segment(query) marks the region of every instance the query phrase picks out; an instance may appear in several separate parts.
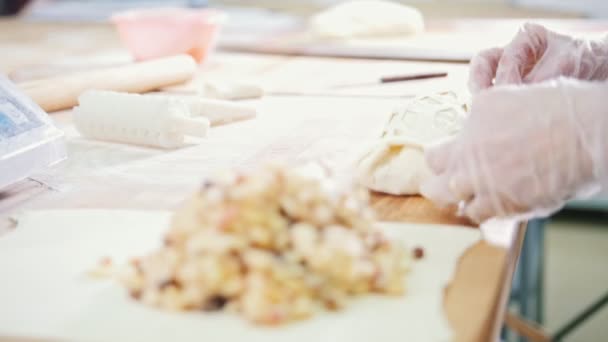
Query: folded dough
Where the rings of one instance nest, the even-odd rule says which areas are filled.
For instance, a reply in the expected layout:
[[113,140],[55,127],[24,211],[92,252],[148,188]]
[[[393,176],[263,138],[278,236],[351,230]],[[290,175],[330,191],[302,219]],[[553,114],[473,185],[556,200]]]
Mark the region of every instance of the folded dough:
[[355,0],[338,4],[313,16],[310,21],[310,27],[313,34],[326,38],[344,38],[405,35],[418,33],[424,31],[424,22],[422,14],[415,8],[397,3],[383,0]]
[[389,120],[379,141],[370,148],[359,160],[357,164],[357,175],[361,182],[370,189],[375,191],[398,195],[411,195],[419,193],[420,184],[432,174],[425,160],[424,151],[425,146],[452,135],[459,131],[466,116],[467,106],[462,98],[451,92],[416,98],[403,109],[395,111]]

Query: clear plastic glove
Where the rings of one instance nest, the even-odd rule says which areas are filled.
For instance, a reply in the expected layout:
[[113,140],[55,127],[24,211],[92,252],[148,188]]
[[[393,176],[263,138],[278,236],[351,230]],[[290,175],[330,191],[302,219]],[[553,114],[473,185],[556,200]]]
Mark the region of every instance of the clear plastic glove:
[[492,217],[505,217],[524,213],[529,217],[546,215],[561,207],[567,199],[593,194],[608,184],[608,103],[605,99],[608,95],[608,83],[560,79],[524,86],[513,85],[497,87],[481,92],[474,97],[470,115],[460,133],[451,139],[429,148],[426,152],[428,164],[436,175],[422,185],[422,194],[442,206],[464,204],[464,213],[475,221],[480,222]]
[[470,66],[469,87],[472,93],[497,85],[529,83],[535,83],[563,76],[584,80],[608,80],[608,37],[601,40],[590,40],[572,37],[553,32],[538,24],[526,23],[519,32],[509,44],[502,48],[494,48],[483,51],[473,58]]

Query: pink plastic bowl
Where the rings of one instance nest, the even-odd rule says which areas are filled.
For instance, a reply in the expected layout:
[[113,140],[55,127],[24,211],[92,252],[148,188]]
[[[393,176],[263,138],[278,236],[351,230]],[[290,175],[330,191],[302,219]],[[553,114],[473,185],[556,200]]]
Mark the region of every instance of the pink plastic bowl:
[[112,16],[111,20],[116,26],[120,38],[137,60],[144,60],[185,53],[190,54],[198,63],[203,62],[214,48],[221,26],[225,19],[225,15],[220,11],[208,9],[162,8],[152,9],[135,10],[120,13]]

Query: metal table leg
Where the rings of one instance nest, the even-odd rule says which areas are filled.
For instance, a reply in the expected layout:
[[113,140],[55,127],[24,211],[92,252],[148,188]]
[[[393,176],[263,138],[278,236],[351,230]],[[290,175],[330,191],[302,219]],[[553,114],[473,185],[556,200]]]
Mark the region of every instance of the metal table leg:
[[[541,324],[543,320],[544,272],[544,230],[547,219],[537,219],[529,222],[527,228],[518,264],[513,282],[513,292],[511,296],[511,300],[518,308],[519,314],[526,319]],[[526,342],[525,338],[520,338],[519,342]],[[507,338],[506,333],[502,337]]]

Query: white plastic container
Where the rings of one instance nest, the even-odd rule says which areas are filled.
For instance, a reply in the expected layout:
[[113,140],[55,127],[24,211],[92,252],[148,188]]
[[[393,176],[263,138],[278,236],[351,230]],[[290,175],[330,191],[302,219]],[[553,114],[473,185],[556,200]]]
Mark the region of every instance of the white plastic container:
[[56,128],[46,113],[35,103],[20,92],[15,85],[4,76],[0,75],[0,190],[10,185],[29,177],[37,171],[41,171],[65,159],[66,153],[63,137],[63,132]]
[[74,109],[73,118],[75,126],[83,136],[92,139],[139,145],[165,148],[170,149],[182,147],[185,143],[185,136],[200,137],[206,137],[210,124],[209,120],[204,117],[191,117],[189,105],[172,97],[160,96],[147,96],[135,94],[96,90],[90,90],[79,96],[79,105]]

